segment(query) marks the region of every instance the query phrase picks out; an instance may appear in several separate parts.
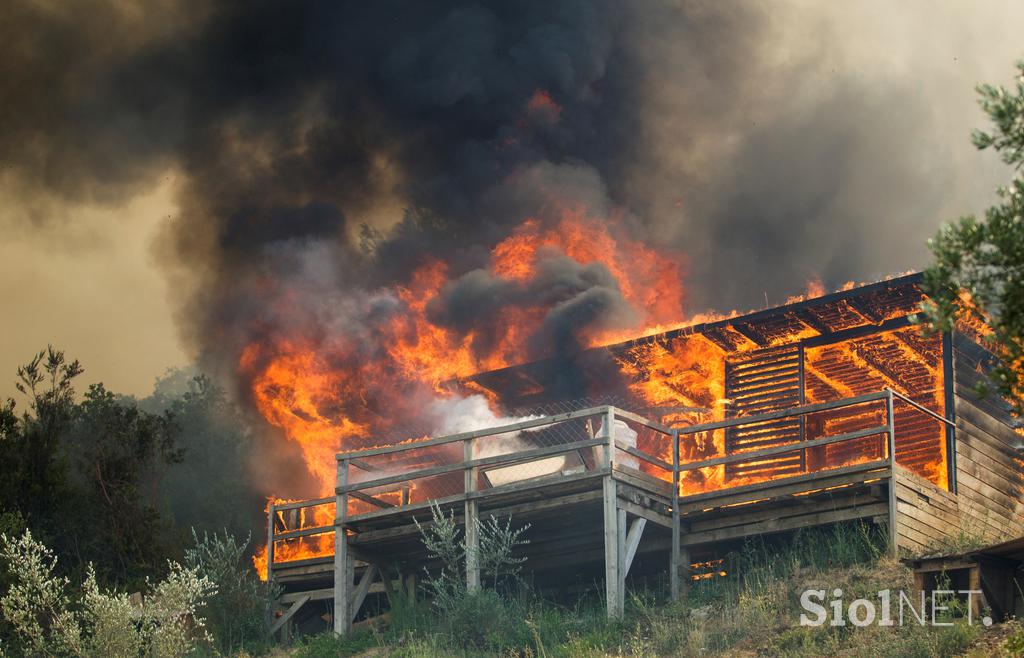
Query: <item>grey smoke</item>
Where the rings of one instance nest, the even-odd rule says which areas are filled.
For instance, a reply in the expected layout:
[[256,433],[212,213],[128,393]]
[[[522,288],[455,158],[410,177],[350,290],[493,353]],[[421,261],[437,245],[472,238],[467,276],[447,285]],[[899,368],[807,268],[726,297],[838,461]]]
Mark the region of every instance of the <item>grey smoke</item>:
[[622,294],[617,281],[603,263],[581,264],[553,248],[540,248],[534,276],[521,283],[502,278],[482,269],[473,270],[448,283],[427,306],[428,319],[437,325],[454,329],[463,334],[474,333],[474,349],[480,357],[488,354],[495,346],[493,341],[502,335],[499,328],[511,320],[502,310],[519,307],[546,309],[541,326],[533,337],[530,356],[539,357],[579,350],[583,344],[578,340],[585,329],[619,329],[631,326],[638,320],[637,314]]
[[[234,375],[241,348],[253,340],[300,335],[341,367],[377,357],[380,326],[404,311],[393,289],[431,258],[448,261],[452,283],[430,309],[433,320],[466,332],[509,305],[544,303],[547,317],[530,344],[531,356],[574,348],[588,331],[625,326],[634,318],[603,263],[582,266],[547,257],[537,280],[521,286],[495,280],[484,271],[489,250],[529,215],[549,226],[558,213],[553,201],[584,205],[597,218],[617,212],[632,235],[685,256],[689,310],[747,308],[780,301],[818,275],[828,288],[918,266],[926,260],[924,242],[941,221],[981,208],[1007,173],[969,146],[968,131],[982,121],[971,90],[979,80],[1004,81],[1021,51],[1024,6],[996,2],[941,6],[926,2],[823,3],[800,0],[772,3],[530,1],[526,2],[275,2],[40,3],[12,0],[0,8],[0,192],[8,196],[118,203],[150,187],[168,169],[180,173],[179,207],[155,246],[176,298],[180,334],[205,367]],[[546,90],[561,111],[527,109],[537,90]]]

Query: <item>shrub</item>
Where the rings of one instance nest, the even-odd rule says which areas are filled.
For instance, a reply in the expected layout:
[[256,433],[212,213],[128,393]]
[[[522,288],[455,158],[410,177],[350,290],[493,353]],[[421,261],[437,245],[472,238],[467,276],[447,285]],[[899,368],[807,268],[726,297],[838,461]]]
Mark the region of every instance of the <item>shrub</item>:
[[434,604],[440,611],[446,612],[454,608],[466,591],[465,579],[462,575],[466,556],[466,546],[461,527],[456,523],[453,512],[445,515],[436,504],[431,506],[432,522],[428,525],[422,525],[414,518],[424,546],[429,557],[441,564],[439,570],[432,574],[429,570],[425,570],[424,586],[430,594]]
[[343,636],[339,636],[332,633],[326,633],[305,637],[295,651],[294,658],[339,658],[359,654],[375,646],[377,642],[373,634],[366,632]]
[[505,649],[522,647],[532,644],[532,637],[529,629],[525,622],[525,615],[518,605],[507,601],[492,589],[484,588],[477,591],[468,593],[459,599],[444,619],[447,630],[459,646],[487,649],[496,653]]
[[265,636],[267,606],[272,597],[267,584],[260,580],[249,564],[245,554],[249,539],[239,542],[225,530],[223,536],[204,533],[201,539],[193,529],[194,548],[185,550],[185,564],[215,584],[218,591],[207,599],[203,609],[216,645],[221,652],[226,653],[243,648],[260,648],[266,643]]
[[193,569],[170,561],[168,576],[162,581],[149,587],[143,598],[136,603],[124,593],[106,592],[100,589],[93,569],[89,566],[80,600],[73,600],[68,589],[69,579],[56,575],[57,561],[52,552],[26,531],[19,539],[12,539],[0,534],[0,553],[7,564],[11,584],[0,600],[0,613],[14,629],[16,644],[11,650],[31,656],[55,656],[74,655],[89,658],[176,658],[192,652],[198,644],[209,641],[204,619],[197,610],[215,590],[213,583]]
[[483,521],[476,520],[478,543],[476,558],[481,571],[482,587],[479,591],[469,592],[465,580],[465,565],[469,550],[461,526],[456,522],[453,512],[446,514],[436,505],[431,507],[432,521],[428,526],[417,523],[427,555],[441,566],[433,573],[427,570],[423,585],[431,595],[434,607],[443,616],[444,628],[456,646],[496,651],[531,644],[531,633],[525,622],[525,614],[516,604],[503,598],[496,589],[515,580],[525,559],[514,555],[515,548],[528,542],[522,536],[529,526],[514,528],[510,517],[503,522],[492,516]]
[[[466,559],[471,549],[467,546],[461,526],[455,521],[454,512],[445,513],[436,505],[431,505],[432,521],[429,525],[421,525],[414,519],[429,558],[440,563],[440,570],[433,574],[427,569],[424,585],[429,592],[436,607],[443,612],[451,611],[466,594],[465,571]],[[483,521],[475,519],[478,541],[476,559],[481,572],[483,583],[496,588],[517,578],[525,558],[514,556],[514,549],[529,542],[521,536],[530,526],[512,527],[511,517],[503,523],[492,515]]]

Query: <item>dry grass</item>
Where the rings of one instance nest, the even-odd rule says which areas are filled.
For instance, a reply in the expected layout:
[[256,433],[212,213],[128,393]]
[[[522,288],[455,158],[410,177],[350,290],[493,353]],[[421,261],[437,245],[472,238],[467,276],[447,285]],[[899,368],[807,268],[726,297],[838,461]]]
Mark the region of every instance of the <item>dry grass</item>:
[[534,658],[585,658],[681,656],[757,656],[855,658],[894,656],[905,658],[1011,656],[1015,637],[1024,648],[1024,638],[1018,626],[1006,625],[998,631],[988,631],[961,618],[948,627],[801,627],[799,597],[802,590],[843,588],[847,603],[855,598],[875,599],[880,589],[912,589],[912,572],[884,554],[884,540],[869,528],[851,525],[802,533],[774,546],[754,541],[731,559],[730,577],[696,583],[685,603],[665,604],[664,593],[635,593],[627,603],[626,620],[609,623],[599,607],[581,605],[570,608],[537,601],[525,606],[503,602],[506,619],[491,628],[487,646],[467,645],[454,629],[431,619],[429,610],[409,611],[391,627],[372,635],[340,641],[323,636],[289,654],[295,658],[321,658],[341,656],[420,658],[430,656],[514,656]]

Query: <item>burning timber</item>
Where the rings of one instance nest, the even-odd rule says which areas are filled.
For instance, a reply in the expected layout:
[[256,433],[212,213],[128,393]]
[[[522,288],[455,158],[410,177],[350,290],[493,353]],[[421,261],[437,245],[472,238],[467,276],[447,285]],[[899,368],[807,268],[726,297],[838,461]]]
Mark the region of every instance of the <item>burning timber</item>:
[[[284,589],[273,633],[328,617],[338,633],[387,605],[401,588],[415,592],[415,577],[428,564],[414,520],[428,520],[432,504],[453,513],[465,526],[468,545],[476,543],[474,520],[484,515],[512,516],[516,524],[531,524],[522,555],[535,583],[560,593],[603,580],[609,615],[621,615],[627,583],[641,576],[666,580],[673,597],[682,596],[691,580],[725,574],[725,554],[745,538],[858,519],[885,528],[892,553],[920,553],[961,532],[997,540],[1024,532],[1020,435],[1005,405],[974,393],[993,357],[984,346],[985,327],[962,326],[945,335],[922,335],[911,319],[923,298],[917,274],[772,309],[579,353],[571,361],[574,372],[587,374],[588,395],[606,402],[579,408],[563,394],[564,358],[474,375],[454,386],[500,400],[506,408],[547,409],[520,422],[469,432],[338,454],[335,496],[269,506],[267,574]],[[480,586],[479,568],[470,561],[465,572],[468,587]]]

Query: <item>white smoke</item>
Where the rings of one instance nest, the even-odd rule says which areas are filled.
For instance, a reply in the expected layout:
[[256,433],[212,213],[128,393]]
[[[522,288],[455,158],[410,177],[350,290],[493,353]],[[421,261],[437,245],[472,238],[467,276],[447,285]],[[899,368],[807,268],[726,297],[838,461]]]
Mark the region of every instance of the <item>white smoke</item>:
[[[483,396],[478,394],[465,397],[457,396],[434,400],[429,406],[429,412],[434,420],[432,435],[438,437],[487,429],[542,418],[538,415],[501,417],[494,413]],[[522,430],[484,437],[477,442],[476,457],[485,457],[527,450],[537,446],[521,438]]]

